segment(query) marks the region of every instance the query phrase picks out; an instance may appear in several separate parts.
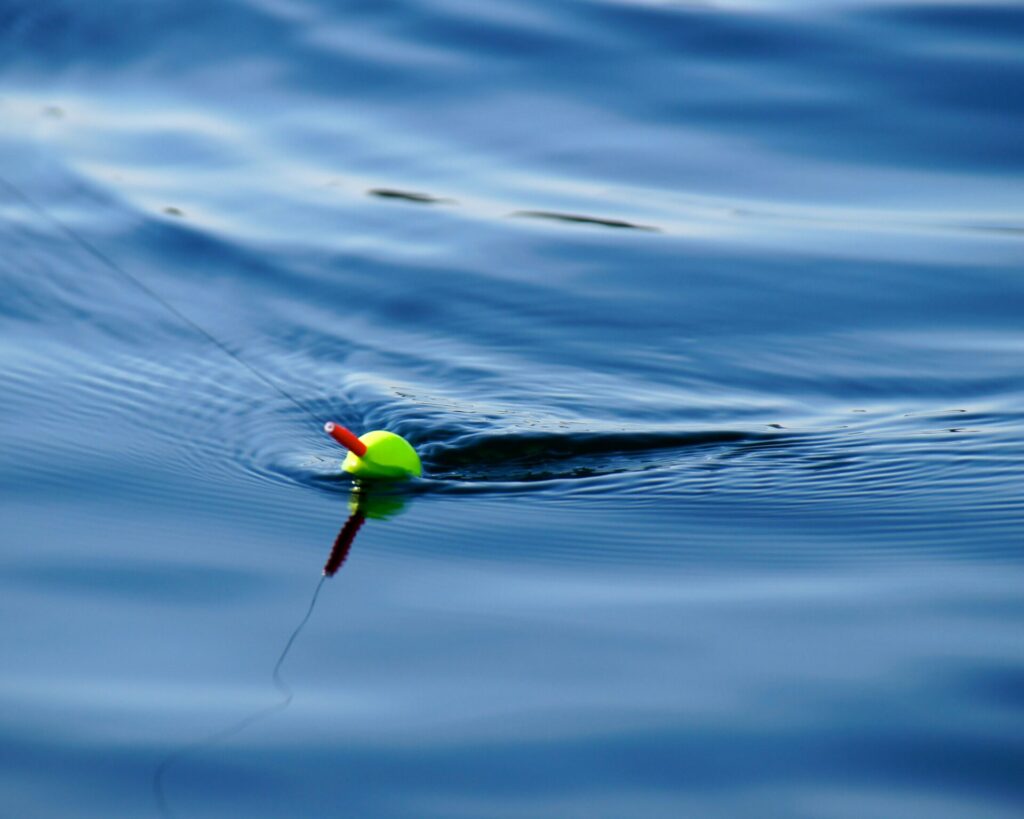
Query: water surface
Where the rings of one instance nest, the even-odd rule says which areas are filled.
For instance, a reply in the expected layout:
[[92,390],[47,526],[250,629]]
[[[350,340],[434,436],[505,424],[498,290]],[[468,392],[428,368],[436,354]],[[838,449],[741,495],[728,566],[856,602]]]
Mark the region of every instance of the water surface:
[[[1024,388],[1024,12],[1011,3],[744,3],[235,0],[219,3],[12,1],[0,5],[0,276],[2,548],[0,552],[0,804],[15,817],[856,817],[1011,817],[1024,802],[1023,528]],[[354,493],[320,424],[329,418],[360,430],[384,427],[406,435],[422,453],[427,474],[401,492]],[[153,293],[224,344],[226,352],[152,297]]]

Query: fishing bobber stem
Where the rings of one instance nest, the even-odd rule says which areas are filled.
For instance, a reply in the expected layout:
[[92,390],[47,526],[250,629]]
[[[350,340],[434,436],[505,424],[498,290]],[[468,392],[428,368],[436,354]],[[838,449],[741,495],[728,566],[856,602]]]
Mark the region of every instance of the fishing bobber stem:
[[331,422],[327,422],[324,427],[325,432],[343,447],[354,453],[361,458],[365,456],[368,448],[357,436],[345,427]]
[[398,479],[421,476],[422,472],[421,462],[413,447],[402,437],[387,431],[375,430],[358,437],[347,428],[329,421],[324,428],[326,433],[349,451],[342,465],[342,469],[357,478],[374,479]]

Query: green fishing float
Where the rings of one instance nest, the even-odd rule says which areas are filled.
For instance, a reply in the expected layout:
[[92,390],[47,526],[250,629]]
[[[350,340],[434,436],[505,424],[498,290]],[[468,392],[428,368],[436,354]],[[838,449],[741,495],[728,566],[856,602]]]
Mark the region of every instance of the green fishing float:
[[382,430],[374,430],[357,437],[354,433],[339,424],[330,421],[324,425],[325,432],[334,440],[347,449],[348,453],[341,466],[342,470],[359,479],[378,480],[401,480],[423,475],[421,461],[414,449],[404,438],[394,433]]

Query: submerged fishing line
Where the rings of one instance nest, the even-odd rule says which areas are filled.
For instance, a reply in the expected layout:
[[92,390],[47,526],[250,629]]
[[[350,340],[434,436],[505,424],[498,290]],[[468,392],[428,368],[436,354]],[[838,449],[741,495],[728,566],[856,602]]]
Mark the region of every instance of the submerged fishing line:
[[153,772],[152,787],[158,810],[164,819],[173,819],[166,792],[166,776],[171,767],[185,758],[215,747],[240,733],[252,725],[289,707],[294,698],[294,693],[281,674],[282,667],[296,640],[310,619],[327,576],[325,573],[318,581],[303,618],[293,630],[278,657],[271,675],[274,686],[281,696],[280,700],[255,712],[197,742],[171,753],[162,760]]
[[278,383],[252,365],[215,336],[176,307],[157,291],[117,262],[72,228],[53,215],[6,178],[0,175],[0,186],[62,233],[75,244],[107,268],[133,284],[184,324],[206,339],[265,385],[275,391],[319,424],[324,420]]

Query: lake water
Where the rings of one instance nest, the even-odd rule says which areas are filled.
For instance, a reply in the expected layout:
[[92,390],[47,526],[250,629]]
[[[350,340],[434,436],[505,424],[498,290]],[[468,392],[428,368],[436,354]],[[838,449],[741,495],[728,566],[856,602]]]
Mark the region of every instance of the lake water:
[[[1024,794],[1024,8],[1019,3],[396,0],[392,2],[7,0],[0,8],[0,418],[0,658],[0,815],[17,819],[143,817],[584,818],[751,817],[976,819],[1020,816]],[[323,421],[403,433],[421,450],[427,475],[400,491],[352,492]],[[223,344],[240,363],[159,302],[160,298]]]

